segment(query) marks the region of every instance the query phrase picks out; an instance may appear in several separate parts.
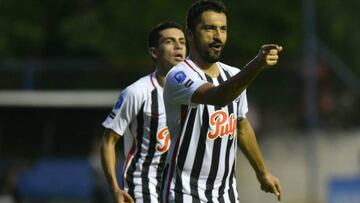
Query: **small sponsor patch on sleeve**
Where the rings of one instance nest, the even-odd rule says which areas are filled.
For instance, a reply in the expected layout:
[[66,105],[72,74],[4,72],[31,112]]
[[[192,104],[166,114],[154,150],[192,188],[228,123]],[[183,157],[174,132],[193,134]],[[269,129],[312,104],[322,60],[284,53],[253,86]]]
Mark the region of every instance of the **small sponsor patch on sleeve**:
[[185,82],[184,86],[188,88],[194,83],[191,79],[189,79]]
[[178,84],[180,84],[186,79],[186,75],[185,74],[183,71],[181,71],[177,72],[174,76],[174,77]]
[[112,111],[109,115],[110,118],[113,119],[115,118],[116,114],[113,112]]

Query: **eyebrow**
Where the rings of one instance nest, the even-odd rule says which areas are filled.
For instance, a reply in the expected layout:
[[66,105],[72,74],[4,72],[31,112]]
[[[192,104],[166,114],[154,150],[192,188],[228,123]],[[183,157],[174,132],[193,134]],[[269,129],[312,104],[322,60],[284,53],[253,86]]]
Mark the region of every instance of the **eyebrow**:
[[202,24],[202,27],[227,27],[227,24],[223,25],[207,24]]
[[185,37],[175,38],[177,37],[165,37],[164,36],[163,41],[169,39],[176,40],[177,39],[181,39],[179,40],[184,39],[185,41]]

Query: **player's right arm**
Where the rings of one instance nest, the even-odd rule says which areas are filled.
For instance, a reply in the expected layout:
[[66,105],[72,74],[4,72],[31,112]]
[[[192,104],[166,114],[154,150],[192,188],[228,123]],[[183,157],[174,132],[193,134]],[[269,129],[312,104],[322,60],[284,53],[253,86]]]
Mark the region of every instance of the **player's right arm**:
[[109,129],[106,129],[102,138],[101,145],[101,157],[103,170],[107,180],[113,199],[115,203],[131,202],[135,202],[134,201],[130,195],[126,192],[120,189],[120,188],[117,181],[116,172],[116,152],[115,147],[120,137],[121,136]]
[[268,44],[262,46],[259,52],[256,57],[252,60],[238,73],[217,87],[210,83],[206,83],[201,86],[196,90],[192,96],[191,101],[193,103],[206,104],[224,106],[232,101],[246,89],[257,76],[264,68],[272,66],[276,64],[278,60],[278,53],[282,51],[282,47],[274,44]]
[[131,121],[138,113],[142,103],[143,99],[143,95],[141,89],[139,90],[139,83],[134,83],[134,84],[126,88],[120,95],[111,112],[108,116],[103,123],[104,128],[105,126],[105,131],[101,141],[101,152],[102,167],[114,201],[116,203],[130,202],[134,202],[133,198],[126,192],[120,189],[117,181],[116,172],[116,144],[123,136]]

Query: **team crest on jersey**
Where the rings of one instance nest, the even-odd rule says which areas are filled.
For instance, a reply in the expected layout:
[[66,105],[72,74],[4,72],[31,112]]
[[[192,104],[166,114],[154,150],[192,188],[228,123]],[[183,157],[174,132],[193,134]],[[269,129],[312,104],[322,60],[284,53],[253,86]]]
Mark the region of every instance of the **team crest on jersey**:
[[235,135],[236,131],[236,120],[233,113],[229,116],[227,112],[222,110],[218,110],[210,114],[209,121],[209,127],[210,129],[208,133],[207,132],[207,137],[212,140],[217,138],[220,137],[222,138],[226,136],[230,136],[231,140]]
[[157,138],[158,142],[156,146],[156,151],[162,153],[166,152],[169,148],[170,144],[170,135],[167,127],[163,127],[165,128],[160,129],[157,134]]
[[174,77],[178,84],[179,84],[183,83],[186,78],[186,74],[182,71],[178,71],[180,72],[175,73]]

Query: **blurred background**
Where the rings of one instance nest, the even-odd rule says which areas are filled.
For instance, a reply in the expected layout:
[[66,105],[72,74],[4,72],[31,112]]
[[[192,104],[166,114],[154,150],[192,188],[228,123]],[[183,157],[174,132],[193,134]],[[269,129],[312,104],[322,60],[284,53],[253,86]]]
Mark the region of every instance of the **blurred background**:
[[[110,202],[108,191],[101,169],[98,149],[103,130],[101,123],[110,111],[121,89],[154,70],[153,63],[146,50],[147,31],[155,24],[164,20],[174,20],[184,25],[186,11],[193,1],[138,0],[128,1],[106,0],[62,0],[58,1],[40,0],[0,0],[0,203],[25,202]],[[248,89],[248,98],[250,106],[249,117],[256,131],[260,145],[269,168],[282,182],[284,189],[283,203],[360,203],[360,12],[360,1],[350,0],[284,0],[272,1],[258,0],[246,1],[224,0],[228,10],[228,41],[221,61],[240,68],[255,56],[263,43],[277,43],[284,47],[279,64],[273,69],[264,71]],[[262,192],[254,174],[243,155],[239,153],[237,167],[237,177],[241,202],[261,203],[266,202],[277,202],[274,196]]]

